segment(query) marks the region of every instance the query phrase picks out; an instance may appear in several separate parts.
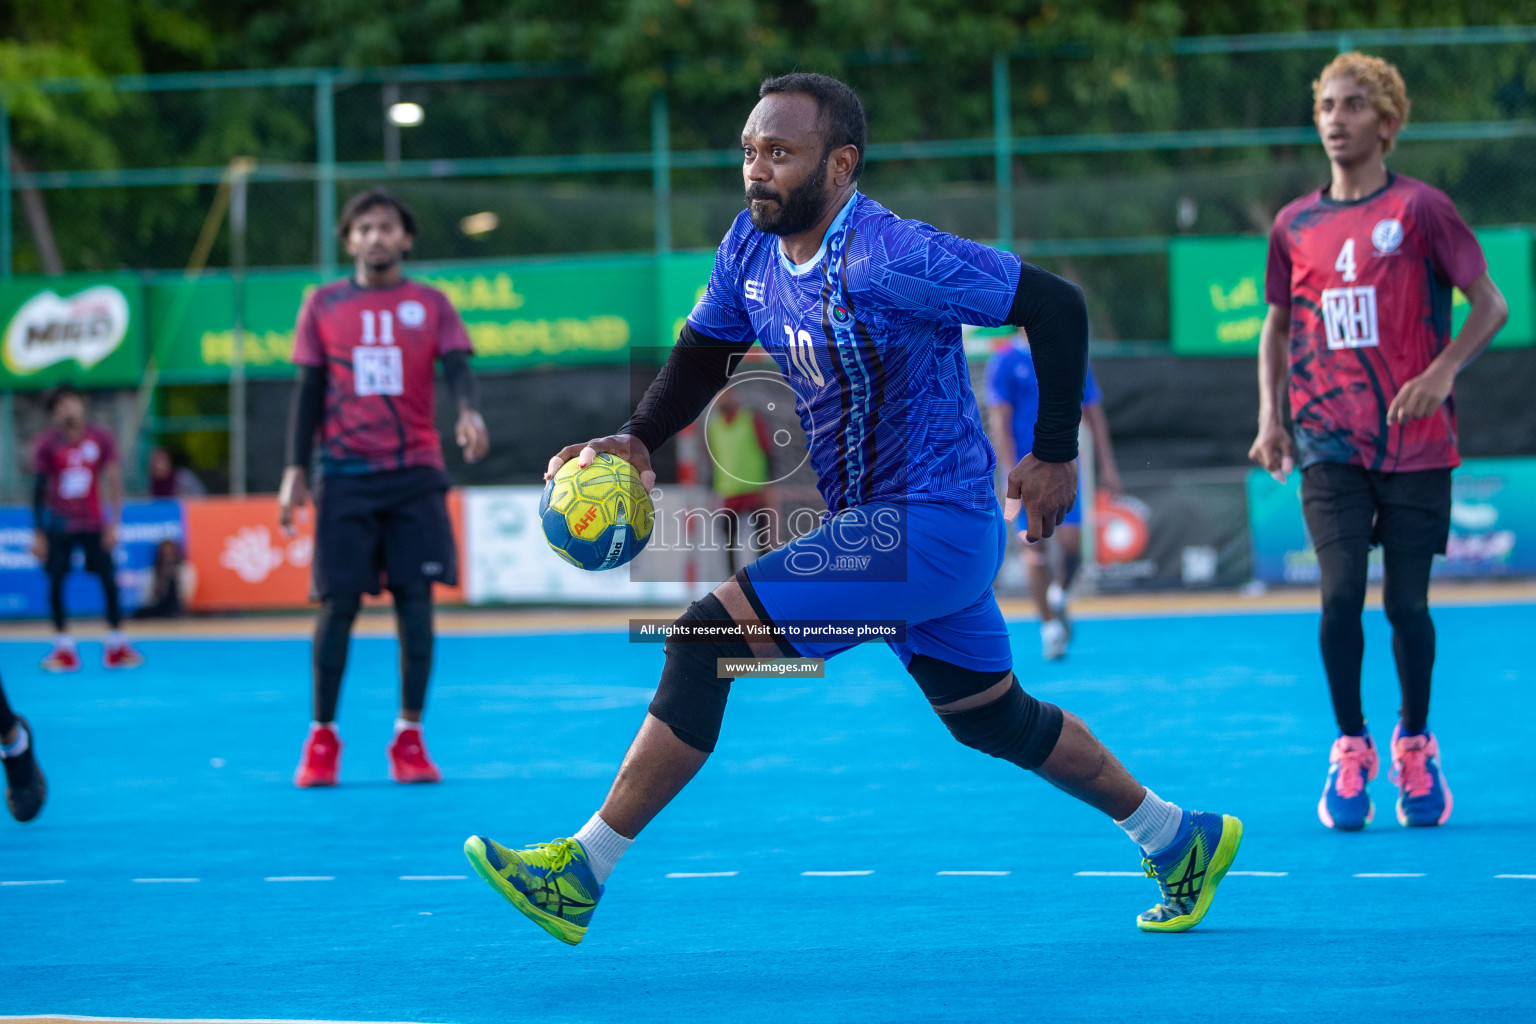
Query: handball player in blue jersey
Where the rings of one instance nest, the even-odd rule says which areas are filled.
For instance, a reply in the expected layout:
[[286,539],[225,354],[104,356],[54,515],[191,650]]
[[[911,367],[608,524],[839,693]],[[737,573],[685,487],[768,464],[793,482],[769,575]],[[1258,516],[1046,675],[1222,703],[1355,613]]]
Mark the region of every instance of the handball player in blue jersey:
[[[674,626],[654,700],[603,805],[574,836],[514,851],[480,835],[468,838],[464,851],[480,876],[543,929],[572,945],[582,939],[608,876],[631,842],[704,765],[718,738],[731,680],[721,663],[748,658],[829,658],[853,645],[851,640],[764,639],[752,627],[900,619],[906,633],[890,646],[956,740],[1032,772],[1110,816],[1143,848],[1144,862],[1161,887],[1162,901],[1136,919],[1143,930],[1182,931],[1199,922],[1236,853],[1243,827],[1234,817],[1182,810],[1141,786],[1076,716],[1027,695],[1013,675],[1007,629],[991,589],[1005,549],[1007,524],[992,487],[995,463],[969,382],[959,325],[1013,323],[1028,330],[1040,379],[1040,409],[1032,452],[1009,472],[1009,511],[1023,509],[1029,541],[1049,537],[1075,503],[1076,443],[1086,369],[1087,319],[1081,290],[1006,253],[900,218],[857,191],[867,135],[862,106],[851,88],[826,75],[792,74],[766,81],[741,136],[747,206],[721,244],[707,288],[633,416],[616,434],[570,445],[551,458],[549,474],[573,457],[586,466],[602,451],[626,458],[652,485],[650,454],[701,412],[754,341],[775,359],[791,386],[828,512],[820,528],[758,559],[687,609]],[[934,870],[914,852],[914,871]]]
[[[1039,403],[1039,385],[1028,340],[1020,331],[990,357],[985,372],[985,388],[994,444],[1004,465],[1013,466],[1032,450]],[[1050,661],[1066,656],[1071,634],[1067,611],[1069,593],[1081,564],[1081,505],[1079,501],[1063,519],[1052,541],[1041,540],[1025,546],[1024,557],[1028,586],[1039,615],[1043,657]],[[1100,490],[1110,494],[1119,493],[1120,482],[1101,394],[1090,365],[1086,372],[1082,414],[1093,441]],[[1058,555],[1053,566],[1051,547]]]

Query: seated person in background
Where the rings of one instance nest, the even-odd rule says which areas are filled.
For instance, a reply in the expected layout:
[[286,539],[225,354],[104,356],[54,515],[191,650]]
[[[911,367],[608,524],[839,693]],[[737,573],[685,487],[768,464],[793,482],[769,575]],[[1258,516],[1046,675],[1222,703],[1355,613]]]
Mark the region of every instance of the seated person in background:
[[183,579],[183,573],[189,571],[183,561],[181,550],[176,541],[166,538],[157,546],[155,563],[141,605],[134,613],[134,618],[180,617],[184,612],[183,591],[190,597],[190,588]]
[[156,447],[150,452],[148,468],[149,492],[152,497],[200,497],[206,495],[206,489],[198,477],[186,467],[177,465],[173,456],[166,448]]

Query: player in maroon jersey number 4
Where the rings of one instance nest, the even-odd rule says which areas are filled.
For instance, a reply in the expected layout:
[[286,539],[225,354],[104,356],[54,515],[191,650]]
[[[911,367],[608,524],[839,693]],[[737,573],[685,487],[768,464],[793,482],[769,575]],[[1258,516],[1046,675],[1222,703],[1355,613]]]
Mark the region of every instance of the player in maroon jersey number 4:
[[301,371],[292,404],[287,462],[280,493],[280,521],[286,530],[308,497],[306,479],[317,434],[320,448],[313,592],[321,604],[313,644],[313,721],[294,780],[300,788],[336,784],[341,746],[334,722],[351,632],[364,593],[378,594],[384,584],[392,594],[401,649],[401,707],[388,751],[390,776],[400,782],[437,782],[442,776],[423,745],[421,720],[433,654],[432,585],[457,583],[456,549],[446,506],[448,480],[434,417],[435,364],[441,360],[446,382],[459,407],[455,436],[467,462],[477,461],[489,449],[486,428],[476,407],[475,384],[468,364],[472,346],[460,317],[442,292],[402,276],[401,265],[417,231],[410,208],[385,192],[374,190],[352,197],[339,219],[338,234],[356,264],[351,277],[322,287],[307,298],[299,315],[293,357]]
[[[1382,546],[1385,611],[1391,625],[1402,703],[1390,750],[1401,825],[1440,825],[1450,818],[1453,801],[1427,721],[1436,636],[1427,605],[1432,556],[1446,551],[1451,511],[1451,469],[1459,464],[1452,387],[1456,374],[1483,350],[1507,318],[1507,307],[1474,236],[1443,191],[1387,170],[1384,159],[1409,113],[1406,89],[1397,69],[1381,59],[1350,52],[1333,59],[1313,85],[1316,125],[1333,170],[1329,186],[1301,197],[1279,212],[1271,235],[1265,293],[1269,308],[1260,339],[1260,426],[1249,456],[1282,482],[1293,467],[1300,467],[1303,510],[1319,563],[1322,603],[1320,646],[1338,727],[1317,815],[1328,828],[1362,829],[1375,815],[1366,784],[1378,774],[1377,748],[1366,728],[1360,689],[1368,549]],[[1471,309],[1459,334],[1450,336],[1453,288],[1464,292]],[[1288,409],[1295,440],[1285,430]]]

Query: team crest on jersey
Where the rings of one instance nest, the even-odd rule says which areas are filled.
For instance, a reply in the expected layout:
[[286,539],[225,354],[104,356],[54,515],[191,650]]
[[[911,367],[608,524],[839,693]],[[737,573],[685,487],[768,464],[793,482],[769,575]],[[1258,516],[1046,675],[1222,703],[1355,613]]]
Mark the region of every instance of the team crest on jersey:
[[1372,232],[1371,239],[1378,255],[1383,255],[1393,252],[1399,248],[1404,236],[1403,227],[1398,219],[1388,218],[1377,223]]
[[91,439],[86,439],[80,446],[80,451],[85,461],[93,463],[99,459],[100,453],[99,447],[95,441]]
[[416,300],[405,300],[397,306],[397,316],[401,324],[406,327],[415,328],[422,326],[425,322],[426,312],[422,303]]
[[850,317],[848,310],[842,306],[833,306],[832,317],[834,321],[840,324],[847,323]]

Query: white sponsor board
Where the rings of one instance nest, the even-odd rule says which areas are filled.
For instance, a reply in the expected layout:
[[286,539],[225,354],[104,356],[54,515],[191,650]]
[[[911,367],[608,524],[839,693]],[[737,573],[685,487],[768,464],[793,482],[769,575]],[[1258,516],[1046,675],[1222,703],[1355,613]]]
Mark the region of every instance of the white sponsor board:
[[611,604],[677,604],[690,599],[690,588],[682,582],[640,582],[631,580],[628,565],[600,572],[583,571],[561,560],[547,545],[539,521],[540,487],[469,488],[463,493],[465,596],[469,604],[537,602]]

